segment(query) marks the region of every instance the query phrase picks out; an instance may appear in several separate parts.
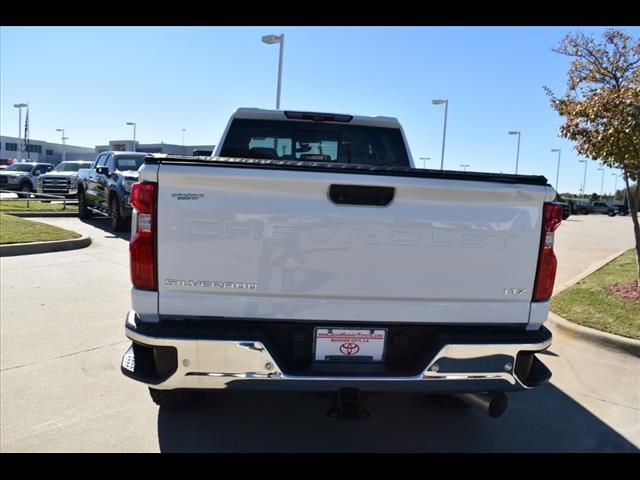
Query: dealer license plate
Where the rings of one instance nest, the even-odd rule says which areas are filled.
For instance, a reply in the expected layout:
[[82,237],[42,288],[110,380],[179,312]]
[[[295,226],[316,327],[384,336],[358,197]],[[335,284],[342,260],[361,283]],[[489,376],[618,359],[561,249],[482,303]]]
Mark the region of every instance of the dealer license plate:
[[386,329],[358,328],[315,328],[315,347],[314,352],[316,361],[332,361],[379,362],[383,361],[385,351]]

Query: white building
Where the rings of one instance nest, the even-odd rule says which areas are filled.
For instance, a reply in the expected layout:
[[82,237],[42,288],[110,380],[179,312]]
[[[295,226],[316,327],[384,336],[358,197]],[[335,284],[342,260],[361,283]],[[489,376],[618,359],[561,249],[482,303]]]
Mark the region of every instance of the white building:
[[[0,136],[0,165],[5,165],[14,161],[25,161],[49,163],[56,165],[62,161],[62,144],[30,139],[28,151],[23,152],[18,138],[10,136]],[[134,151],[133,140],[112,140],[106,145],[100,145],[93,148],[65,144],[65,160],[82,160],[93,161],[100,152],[109,150],[118,151]],[[163,143],[143,144],[136,141],[135,150],[140,152],[153,153],[160,153],[178,155],[192,155],[195,150],[203,150],[210,151],[214,150],[214,145],[179,145]]]
[[[62,149],[63,145],[60,143],[53,143],[30,139],[29,142],[29,151],[22,151],[22,146],[19,142],[18,137],[6,136],[0,136],[0,165],[10,163],[7,161],[19,161],[23,159],[26,161],[50,163],[56,165],[62,161]],[[95,158],[95,149],[87,147],[76,146],[65,144],[66,160],[84,160],[93,161]]]
[[[145,144],[135,141],[135,151],[150,153],[159,153],[175,155],[192,155],[194,150],[202,150],[213,151],[215,145],[184,145],[170,144],[162,142],[161,143]],[[111,140],[108,145],[97,145],[94,152],[98,153],[105,151],[134,151],[134,144],[133,140]]]

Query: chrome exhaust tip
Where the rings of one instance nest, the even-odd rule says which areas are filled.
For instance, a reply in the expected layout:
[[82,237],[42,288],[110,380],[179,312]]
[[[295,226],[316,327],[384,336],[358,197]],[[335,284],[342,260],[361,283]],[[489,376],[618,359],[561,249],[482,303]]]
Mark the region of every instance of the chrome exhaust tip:
[[508,405],[508,398],[506,394],[502,392],[498,392],[496,393],[471,393],[455,394],[454,396],[465,403],[478,409],[492,417],[497,418],[503,415]]

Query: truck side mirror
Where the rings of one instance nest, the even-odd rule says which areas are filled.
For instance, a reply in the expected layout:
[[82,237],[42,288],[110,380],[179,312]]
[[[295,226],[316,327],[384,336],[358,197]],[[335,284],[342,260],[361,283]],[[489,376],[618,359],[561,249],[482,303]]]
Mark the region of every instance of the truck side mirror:
[[96,166],[96,171],[98,174],[107,176],[109,175],[109,171],[108,167],[104,166],[98,166],[97,168]]

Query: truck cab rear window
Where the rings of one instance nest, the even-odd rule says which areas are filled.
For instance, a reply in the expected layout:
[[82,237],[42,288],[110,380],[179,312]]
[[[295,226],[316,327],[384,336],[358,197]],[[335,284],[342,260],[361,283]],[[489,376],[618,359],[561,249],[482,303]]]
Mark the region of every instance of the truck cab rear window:
[[220,153],[221,157],[267,159],[389,166],[402,166],[407,168],[410,164],[400,129],[351,125],[345,124],[237,119],[232,122]]
[[125,157],[117,157],[117,169],[121,171],[134,170],[138,170],[144,161],[144,157],[139,156],[137,157],[131,157],[133,158]]

